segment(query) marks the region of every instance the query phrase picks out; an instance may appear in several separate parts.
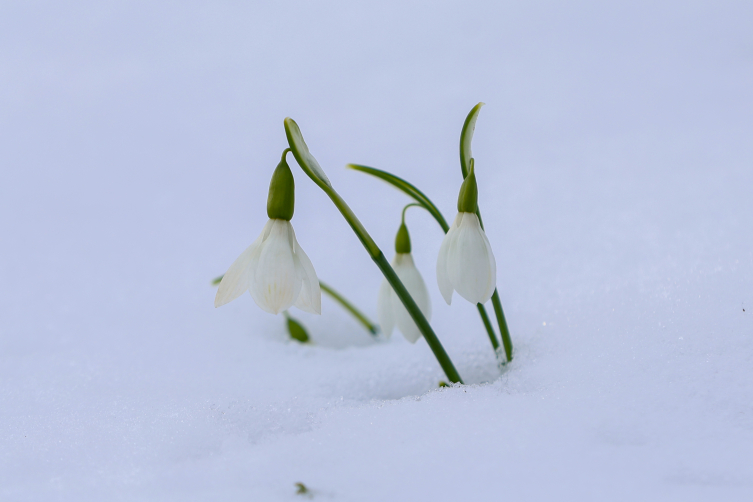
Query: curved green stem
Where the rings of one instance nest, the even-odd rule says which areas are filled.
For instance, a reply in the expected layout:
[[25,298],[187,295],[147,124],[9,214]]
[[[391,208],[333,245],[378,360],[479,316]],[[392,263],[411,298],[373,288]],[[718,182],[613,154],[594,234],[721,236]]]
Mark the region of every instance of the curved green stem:
[[423,335],[449,380],[455,383],[463,383],[461,378],[438,338],[423,314],[379,248],[353,212],[338,193],[332,188],[331,184],[318,163],[310,153],[298,126],[292,118],[286,118],[284,122],[287,139],[296,160],[305,173],[327,194],[351,227],[387,280],[390,284]]
[[321,290],[338,302],[342,307],[348,311],[369,331],[374,335],[378,334],[379,330],[378,326],[370,321],[365,315],[339,293],[323,282],[319,281]]
[[405,225],[405,215],[408,208],[413,207],[425,207],[421,204],[417,203],[410,203],[405,206],[402,211],[401,222],[401,224]]

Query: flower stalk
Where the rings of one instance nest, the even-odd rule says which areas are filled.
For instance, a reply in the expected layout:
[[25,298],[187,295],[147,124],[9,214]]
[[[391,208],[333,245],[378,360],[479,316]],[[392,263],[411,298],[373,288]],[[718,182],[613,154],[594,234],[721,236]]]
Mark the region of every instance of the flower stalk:
[[390,284],[421,332],[449,380],[454,383],[463,383],[461,378],[444,348],[423,314],[373,239],[344,200],[334,189],[314,157],[310,153],[299,128],[295,121],[289,117],[284,120],[286,134],[291,151],[302,169],[329,197],[348,223],[373,260]]

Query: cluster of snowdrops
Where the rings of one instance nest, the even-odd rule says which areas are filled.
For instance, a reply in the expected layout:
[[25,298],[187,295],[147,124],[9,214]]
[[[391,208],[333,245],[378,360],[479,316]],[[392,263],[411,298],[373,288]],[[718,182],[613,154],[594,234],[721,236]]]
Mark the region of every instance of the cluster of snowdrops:
[[[304,141],[299,127],[293,119],[287,117],[284,122],[289,147],[283,151],[281,160],[272,174],[267,203],[268,221],[259,236],[235,261],[220,279],[214,307],[223,306],[248,291],[257,305],[271,314],[285,313],[293,306],[310,313],[321,314],[321,290],[330,294],[375,332],[375,327],[356,309],[340,295],[318,279],[314,266],[297,241],[291,222],[294,212],[294,178],[286,159],[288,153],[292,153],[297,163],[310,179],[326,193],[344,217],[384,276],[378,298],[378,321],[385,335],[390,336],[395,327],[413,344],[423,335],[450,382],[463,383],[461,378],[430,324],[431,304],[426,284],[413,262],[409,233],[405,223],[405,210],[412,206],[422,207],[432,215],[446,234],[439,251],[436,268],[437,285],[445,301],[450,305],[454,291],[476,306],[498,361],[502,365],[512,360],[512,344],[496,286],[496,264],[492,249],[484,230],[478,203],[478,192],[475,174],[475,161],[471,154],[471,143],[477,117],[483,103],[479,103],[469,112],[462,129],[460,139],[460,162],[463,179],[460,185],[456,216],[450,226],[430,199],[413,184],[388,172],[352,163],[348,167],[374,176],[388,182],[411,197],[415,201],[405,207],[395,241],[395,256],[390,263],[350,208],[334,188]],[[498,339],[484,304],[491,300],[502,344]],[[300,329],[288,316],[292,334]]]

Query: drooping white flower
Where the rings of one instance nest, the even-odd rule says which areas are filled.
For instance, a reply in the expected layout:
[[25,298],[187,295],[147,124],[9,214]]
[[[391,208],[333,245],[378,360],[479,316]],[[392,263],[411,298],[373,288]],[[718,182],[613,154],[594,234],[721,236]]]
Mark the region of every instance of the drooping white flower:
[[453,290],[472,303],[484,303],[490,299],[496,288],[496,262],[490,244],[477,215],[478,190],[475,173],[474,161],[471,157],[468,172],[461,186],[458,198],[458,214],[449,229],[441,245],[437,262],[437,279],[440,291],[447,304],[451,304]]
[[[410,237],[405,221],[405,213],[408,208],[417,204],[408,204],[402,211],[402,221],[395,239],[395,248],[396,254],[391,264],[396,274],[425,317],[429,322],[431,315],[431,304],[428,291],[421,275],[415,266],[412,258]],[[421,336],[421,332],[390,284],[385,277],[380,287],[378,299],[378,318],[383,332],[388,338],[396,325],[408,341],[415,343]]]
[[496,262],[488,239],[475,213],[459,212],[446,235],[441,245],[437,263],[437,280],[441,294],[447,303],[451,303],[453,290],[471,303],[484,303],[490,299],[496,287]]
[[293,306],[305,311],[317,314],[321,314],[321,293],[317,276],[310,260],[298,243],[291,222],[283,219],[269,219],[261,234],[236,260],[230,267],[221,281],[215,300],[215,308],[228,303],[241,295],[248,290],[257,305],[267,312],[277,314]]
[[[421,337],[421,333],[416,324],[387,280],[384,279],[379,290],[378,301],[378,318],[382,330],[388,338],[396,326],[409,342],[414,343]],[[420,273],[415,266],[411,253],[397,253],[391,264],[397,275],[428,321],[431,317],[431,304],[428,290]]]
[[221,306],[235,299],[248,290],[257,305],[267,312],[277,314],[293,306],[305,311],[317,314],[321,314],[321,292],[318,278],[310,260],[298,243],[291,222],[294,211],[294,178],[285,159],[287,148],[272,176],[267,204],[267,213],[270,218],[257,240],[243,252],[230,267],[222,279],[215,300],[215,307]]

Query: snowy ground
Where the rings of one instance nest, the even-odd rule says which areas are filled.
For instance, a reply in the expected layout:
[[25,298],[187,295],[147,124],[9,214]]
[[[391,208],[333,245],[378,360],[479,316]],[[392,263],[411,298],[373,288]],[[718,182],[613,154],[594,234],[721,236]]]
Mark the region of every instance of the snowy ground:
[[[319,500],[575,500],[753,500],[753,34],[749,2],[500,3],[399,1],[390,3],[112,2],[7,2],[0,5],[0,493],[2,501],[296,500],[294,482],[304,482]],[[468,386],[437,389],[443,374],[423,340],[412,346],[399,336],[375,341],[327,298],[320,318],[297,312],[316,342],[308,347],[287,341],[283,321],[258,309],[248,295],[216,311],[210,284],[256,236],[264,224],[267,181],[286,144],[282,119],[292,115],[330,178],[389,256],[405,197],[388,186],[342,167],[350,161],[388,169],[416,183],[451,217],[460,180],[457,146],[462,120],[477,101],[484,101],[474,141],[481,206],[498,265],[498,284],[516,346],[515,361],[500,375],[474,308],[457,297],[446,307],[435,284],[434,265],[442,234],[428,214],[408,212],[416,261],[431,289],[436,330]],[[297,170],[297,212],[292,224],[319,274],[374,316],[380,274],[325,196]]]

